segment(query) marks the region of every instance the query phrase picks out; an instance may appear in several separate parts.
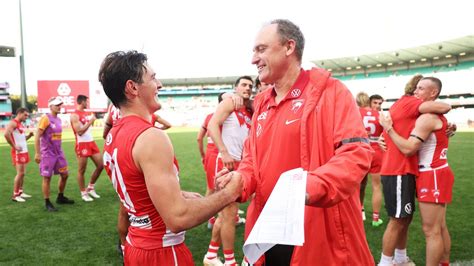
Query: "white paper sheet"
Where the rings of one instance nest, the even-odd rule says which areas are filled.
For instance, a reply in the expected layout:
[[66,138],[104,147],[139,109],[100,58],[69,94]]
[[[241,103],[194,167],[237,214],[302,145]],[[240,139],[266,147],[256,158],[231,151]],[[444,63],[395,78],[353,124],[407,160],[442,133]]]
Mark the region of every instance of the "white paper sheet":
[[251,264],[255,263],[264,253],[276,244],[292,245],[301,246],[304,242],[304,215],[305,201],[307,172],[301,168],[297,168],[286,172],[281,175],[274,188],[265,206],[256,222],[245,243],[243,249],[245,255]]

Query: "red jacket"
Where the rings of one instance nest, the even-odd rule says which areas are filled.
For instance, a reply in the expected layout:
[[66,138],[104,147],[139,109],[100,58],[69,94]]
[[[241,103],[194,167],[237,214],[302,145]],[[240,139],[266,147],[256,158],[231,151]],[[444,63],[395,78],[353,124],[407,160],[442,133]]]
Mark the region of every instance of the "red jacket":
[[[303,246],[295,246],[290,265],[375,265],[368,246],[362,221],[359,194],[360,183],[368,171],[371,163],[373,152],[367,141],[367,134],[361,120],[359,111],[351,94],[339,80],[330,77],[330,73],[320,69],[311,69],[310,80],[305,90],[310,90],[310,94],[304,108],[301,125],[301,161],[303,169],[308,171],[307,184],[308,204],[305,208],[305,242]],[[245,238],[248,236],[265,204],[260,186],[265,185],[264,176],[258,176],[259,165],[252,159],[256,157],[255,143],[256,139],[256,128],[252,127],[249,137],[245,144],[243,159],[238,170],[243,176],[245,181],[241,200],[245,201],[255,192],[255,196],[248,208]],[[255,104],[256,114],[263,106],[259,103],[266,93],[271,93],[270,89],[257,96]],[[252,125],[257,124],[257,116],[254,115]]]

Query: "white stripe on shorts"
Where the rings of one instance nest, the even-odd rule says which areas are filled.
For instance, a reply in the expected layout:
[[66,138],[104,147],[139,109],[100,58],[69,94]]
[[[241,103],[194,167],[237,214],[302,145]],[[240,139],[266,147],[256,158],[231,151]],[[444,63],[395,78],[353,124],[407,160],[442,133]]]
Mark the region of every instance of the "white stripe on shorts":
[[174,251],[174,246],[171,246],[172,252],[173,252],[174,264],[176,266],[178,266],[178,262],[175,250]]
[[402,177],[401,175],[397,175],[396,194],[396,209],[395,218],[400,218],[401,211],[402,197]]
[[[438,171],[436,170],[433,171],[434,187],[435,191],[438,191],[437,176],[436,172]],[[438,197],[435,197],[435,198],[436,203],[440,203],[438,201]]]

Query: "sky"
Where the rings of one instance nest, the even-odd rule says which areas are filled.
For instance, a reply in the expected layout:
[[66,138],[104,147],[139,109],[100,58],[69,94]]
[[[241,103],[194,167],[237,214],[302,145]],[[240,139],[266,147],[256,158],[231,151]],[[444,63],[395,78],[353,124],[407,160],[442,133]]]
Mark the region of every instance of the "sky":
[[[305,65],[314,60],[381,52],[433,43],[474,34],[474,25],[472,18],[473,3],[468,0],[453,1],[398,0],[321,1],[241,0],[237,1],[199,0],[190,1],[176,0],[22,0],[23,34],[27,93],[37,95],[37,80],[90,80],[91,87],[98,86],[97,75],[102,60],[108,53],[118,50],[137,50],[148,55],[150,65],[154,68],[158,78],[181,78],[256,75],[256,69],[251,63],[253,43],[256,34],[265,22],[278,18],[289,19],[299,26],[305,36],[306,44],[303,59]],[[20,94],[20,69],[18,56],[21,52],[19,13],[19,0],[1,0],[0,5],[0,45],[16,46],[17,58],[0,57],[0,82],[9,81],[11,94]]]

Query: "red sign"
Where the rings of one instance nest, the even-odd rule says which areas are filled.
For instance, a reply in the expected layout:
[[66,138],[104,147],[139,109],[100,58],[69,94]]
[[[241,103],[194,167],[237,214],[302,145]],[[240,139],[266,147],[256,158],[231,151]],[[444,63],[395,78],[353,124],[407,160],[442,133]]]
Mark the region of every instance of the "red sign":
[[38,111],[49,111],[48,100],[52,97],[60,97],[63,102],[62,108],[67,112],[73,112],[76,108],[76,100],[78,95],[84,95],[89,97],[89,81],[85,80],[74,81],[68,80],[57,80],[53,81],[38,81]]

